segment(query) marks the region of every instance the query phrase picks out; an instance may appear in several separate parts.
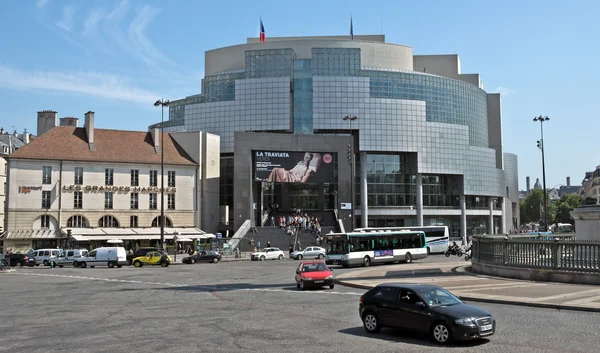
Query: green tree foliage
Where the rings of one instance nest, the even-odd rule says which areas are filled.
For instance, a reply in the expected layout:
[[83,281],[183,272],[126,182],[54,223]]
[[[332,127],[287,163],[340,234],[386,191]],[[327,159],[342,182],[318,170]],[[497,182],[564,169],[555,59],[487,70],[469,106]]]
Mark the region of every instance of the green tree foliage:
[[524,198],[520,205],[520,212],[521,224],[533,222],[537,223],[541,218],[543,214],[543,190],[539,189],[534,189],[528,196]]
[[[550,224],[557,223],[571,223],[570,211],[579,206],[581,202],[579,195],[570,194],[568,195],[563,195],[559,200],[555,201],[548,200],[548,220]],[[543,190],[539,189],[535,189],[520,203],[520,210],[521,224],[524,224],[532,222],[537,223],[543,219]]]
[[564,223],[571,223],[571,219],[570,212],[581,204],[581,199],[579,195],[573,194],[568,194],[562,196],[556,203],[556,215],[553,222]]

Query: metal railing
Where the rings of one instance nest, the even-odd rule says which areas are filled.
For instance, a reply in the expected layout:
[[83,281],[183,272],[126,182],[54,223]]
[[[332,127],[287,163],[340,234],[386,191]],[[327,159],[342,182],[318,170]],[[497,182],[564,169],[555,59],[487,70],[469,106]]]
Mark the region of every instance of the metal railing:
[[245,220],[244,222],[235,233],[232,238],[228,240],[230,250],[233,251],[238,247],[241,240],[246,234],[250,229],[251,225],[251,221],[249,220]]
[[530,238],[522,237],[473,237],[472,262],[513,267],[559,270],[577,272],[600,272],[600,241],[576,241],[573,234],[569,236],[556,236],[552,241],[545,237]]

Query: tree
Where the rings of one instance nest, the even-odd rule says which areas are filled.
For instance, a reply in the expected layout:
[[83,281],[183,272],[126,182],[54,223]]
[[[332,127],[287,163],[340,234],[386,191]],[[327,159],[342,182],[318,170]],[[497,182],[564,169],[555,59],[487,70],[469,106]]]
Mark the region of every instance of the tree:
[[572,211],[581,204],[581,199],[579,195],[573,194],[568,194],[562,196],[556,203],[556,215],[554,218],[554,223],[558,222],[559,223],[570,223],[571,219],[570,212]]
[[538,223],[543,215],[543,190],[539,189],[534,189],[528,196],[524,198],[520,205],[520,210],[521,224],[524,224],[532,222]]

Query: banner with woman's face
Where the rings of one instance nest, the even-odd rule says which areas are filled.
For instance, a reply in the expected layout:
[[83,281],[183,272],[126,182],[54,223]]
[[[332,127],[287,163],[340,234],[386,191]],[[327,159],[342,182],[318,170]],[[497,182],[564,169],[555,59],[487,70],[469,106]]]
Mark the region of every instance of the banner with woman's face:
[[335,183],[336,154],[325,152],[297,152],[265,151],[253,151],[254,176],[256,180],[273,182],[306,183]]

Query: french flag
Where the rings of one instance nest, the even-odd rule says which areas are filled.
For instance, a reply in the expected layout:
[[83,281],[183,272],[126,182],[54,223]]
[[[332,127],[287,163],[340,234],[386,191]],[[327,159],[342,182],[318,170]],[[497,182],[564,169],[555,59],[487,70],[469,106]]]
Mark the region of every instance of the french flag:
[[263,24],[262,19],[260,19],[260,42],[265,42],[265,30]]

